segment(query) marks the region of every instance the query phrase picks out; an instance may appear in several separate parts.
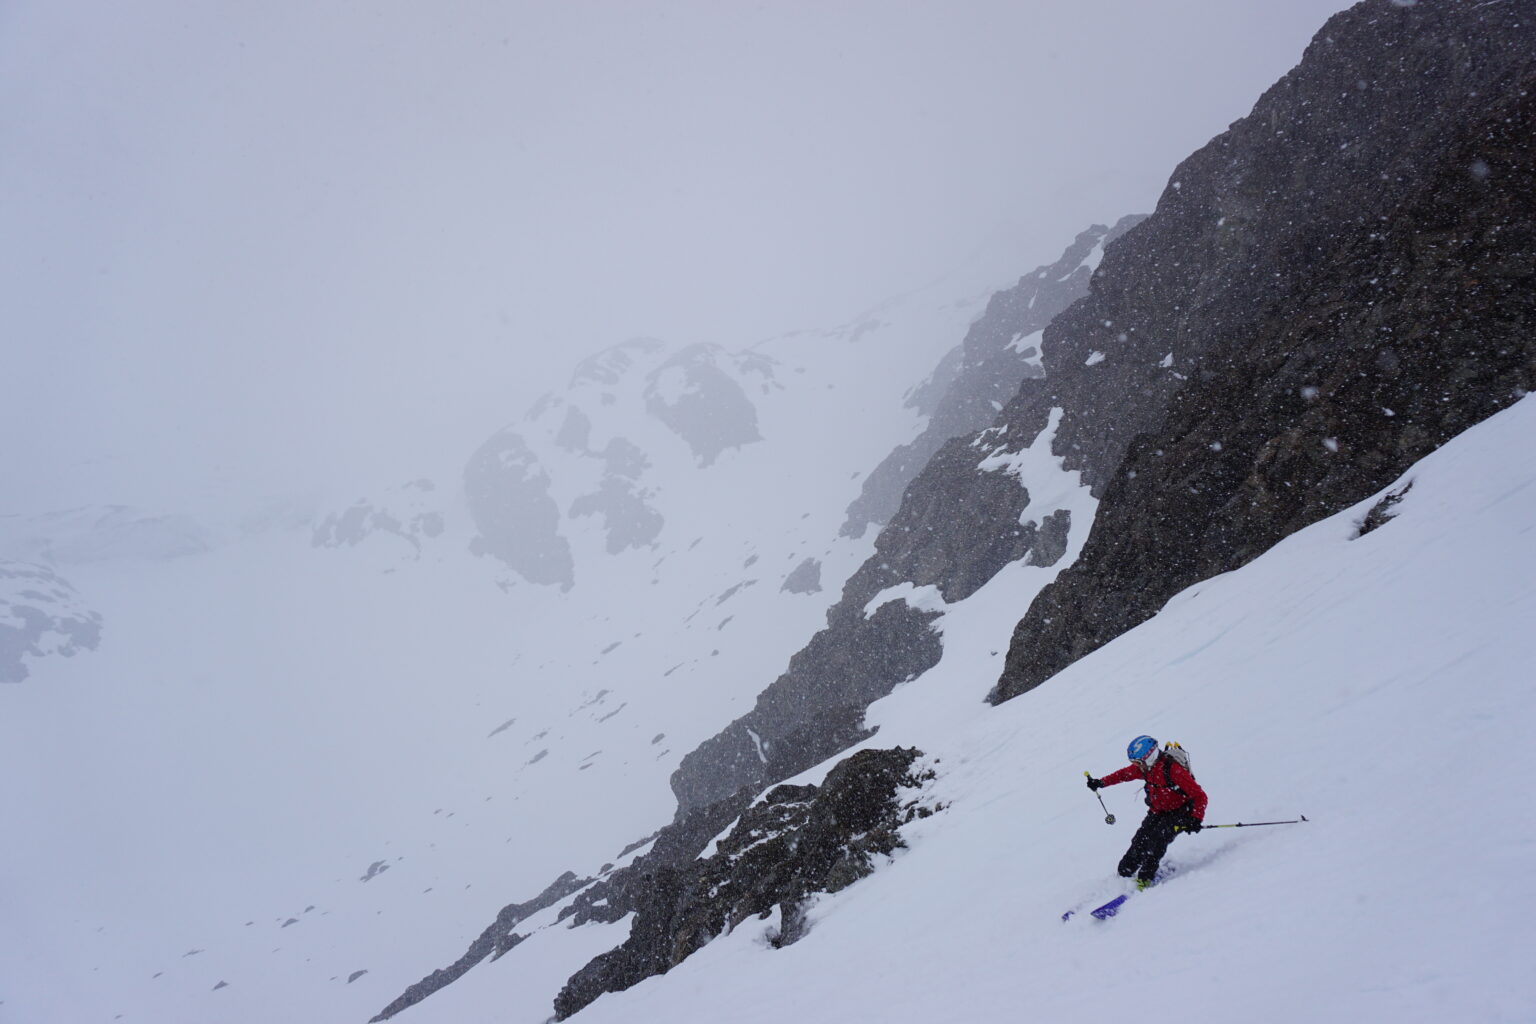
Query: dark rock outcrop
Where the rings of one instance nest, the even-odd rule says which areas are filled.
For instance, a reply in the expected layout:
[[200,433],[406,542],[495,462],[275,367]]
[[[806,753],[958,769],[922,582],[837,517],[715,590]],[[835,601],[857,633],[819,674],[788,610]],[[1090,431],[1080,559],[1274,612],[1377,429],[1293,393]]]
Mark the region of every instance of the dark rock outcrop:
[[[579,878],[570,872],[565,872],[532,900],[508,905],[499,912],[495,920],[471,945],[465,954],[447,968],[436,970],[410,987],[370,1020],[370,1024],[387,1020],[456,980],[487,957],[498,958],[525,938],[512,930],[519,922],[552,906],[591,883],[591,879]],[[355,981],[360,972],[347,980]]]
[[936,664],[943,652],[939,637],[928,626],[936,616],[899,601],[887,602],[866,617],[862,605],[881,588],[858,588],[851,581],[826,628],[816,634],[805,648],[793,656],[786,672],[759,696],[752,710],[686,756],[670,781],[684,811],[715,804],[744,788],[754,792],[813,766],[869,736],[861,720],[869,703]]
[[[665,868],[690,861],[699,856],[711,840],[741,815],[753,802],[756,792],[745,788],[727,798],[705,807],[679,812],[671,823],[650,838],[639,843],[653,842],[652,847],[628,866],[612,872],[591,888],[581,893],[560,912],[560,920],[570,919],[574,926],[590,922],[613,923],[638,910],[650,890],[652,877]],[[638,847],[633,843],[625,853]]]
[[1361,537],[1383,526],[1396,516],[1396,507],[1413,487],[1413,481],[1409,480],[1400,488],[1385,495],[1372,506],[1360,522],[1356,536]]
[[1014,287],[995,293],[960,345],[946,355],[932,376],[909,395],[908,404],[931,418],[920,436],[895,450],[868,475],[858,498],[849,506],[842,535],[861,537],[869,526],[887,524],[898,509],[905,489],[948,440],[972,434],[989,425],[1026,379],[1043,377],[1039,333],[1060,313],[1088,293],[1089,281],[1106,247],[1145,217],[1136,215],[1121,218],[1111,229],[1097,224],[1079,234],[1058,261],[1023,276]]
[[920,806],[914,795],[903,802],[902,790],[918,787],[930,776],[913,773],[919,750],[863,750],[833,768],[822,786],[779,786],[744,813],[710,858],[663,863],[644,873],[632,934],[622,945],[592,961],[570,980],[555,1001],[557,1019],[565,1019],[605,992],[621,991],[646,978],[664,973],[720,934],[753,917],[765,918],[778,907],[783,923],[775,940],[780,946],[798,937],[803,928],[802,902],[817,892],[836,892],[872,872],[873,857],[888,855],[901,846],[900,825],[930,811]]
[[[1040,542],[1038,527],[1019,522],[1032,500],[1028,490],[1010,474],[981,471],[980,464],[991,449],[982,450],[966,437],[948,441],[930,461],[904,497],[898,513],[876,539],[876,553],[853,578],[863,593],[902,582],[936,586],[947,603],[965,599],[986,583],[1005,565],[1030,555]],[[1041,381],[1025,381],[1023,389],[1032,393],[1043,388]],[[1043,411],[1034,432],[1046,426]]]
[[1016,630],[994,701],[1018,695],[1157,612],[1169,597],[1193,583],[1241,566],[1296,530],[1367,498],[1448,439],[1536,387],[1536,13],[1529,4],[1489,4],[1462,0],[1406,5],[1370,0],[1332,18],[1310,45],[1301,64],[1262,97],[1252,113],[1179,166],[1153,215],[1110,251],[1088,297],[1045,332],[1045,358],[1053,401],[1067,410],[1054,447],[1104,495],[1082,557],[1037,598]]

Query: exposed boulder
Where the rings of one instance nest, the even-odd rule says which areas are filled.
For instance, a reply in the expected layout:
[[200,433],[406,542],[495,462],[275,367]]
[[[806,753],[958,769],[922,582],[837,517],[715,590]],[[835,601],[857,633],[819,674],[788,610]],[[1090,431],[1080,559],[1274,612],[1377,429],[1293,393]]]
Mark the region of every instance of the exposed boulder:
[[1360,522],[1356,538],[1361,537],[1383,526],[1397,516],[1396,507],[1413,487],[1413,481],[1409,480],[1400,488],[1385,495],[1371,507]]

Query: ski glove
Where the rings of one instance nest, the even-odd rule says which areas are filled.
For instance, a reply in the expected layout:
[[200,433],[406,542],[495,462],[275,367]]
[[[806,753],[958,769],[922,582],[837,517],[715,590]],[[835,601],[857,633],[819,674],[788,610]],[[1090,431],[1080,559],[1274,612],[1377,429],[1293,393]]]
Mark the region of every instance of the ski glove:
[[1192,818],[1182,826],[1184,831],[1192,833],[1197,833],[1201,831],[1203,827],[1202,821]]
[[1097,778],[1089,777],[1086,782],[1087,787],[1091,790],[1096,791],[1104,785],[1102,781]]

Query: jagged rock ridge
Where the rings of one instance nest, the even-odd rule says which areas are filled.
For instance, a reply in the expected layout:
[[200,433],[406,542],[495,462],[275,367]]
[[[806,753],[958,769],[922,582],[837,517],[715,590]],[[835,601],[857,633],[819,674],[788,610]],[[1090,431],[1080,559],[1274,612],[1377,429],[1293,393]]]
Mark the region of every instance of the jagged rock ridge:
[[779,786],[745,812],[712,857],[657,865],[644,872],[633,909],[638,914],[629,938],[619,947],[593,960],[570,980],[555,1001],[557,1020],[569,1017],[603,993],[625,989],[652,975],[664,973],[720,934],[755,916],[765,918],[778,908],[781,923],[773,942],[786,945],[803,934],[803,903],[818,892],[836,892],[872,872],[872,858],[888,855],[902,845],[900,825],[933,812],[914,797],[903,799],[900,791],[920,787],[933,773],[917,769],[919,750],[862,750],[832,769],[822,786]]
[[991,424],[1025,379],[1043,377],[1039,335],[1056,316],[1088,293],[1089,281],[1107,247],[1142,219],[1144,215],[1123,216],[1111,229],[1097,224],[1080,233],[1057,261],[1022,276],[1015,286],[993,294],[983,315],[971,326],[962,342],[946,356],[934,373],[909,396],[909,402],[931,418],[922,433],[911,442],[897,448],[869,474],[859,497],[850,505],[841,533],[846,536],[861,536],[870,525],[886,525],[899,507],[905,489],[947,440],[971,434]]
[[549,885],[541,894],[526,902],[507,905],[458,960],[446,968],[436,970],[409,988],[370,1020],[370,1024],[387,1020],[456,980],[485,958],[496,959],[523,941],[523,937],[513,930],[518,923],[535,914],[550,907],[591,883],[592,879],[578,878],[573,872],[566,872]]

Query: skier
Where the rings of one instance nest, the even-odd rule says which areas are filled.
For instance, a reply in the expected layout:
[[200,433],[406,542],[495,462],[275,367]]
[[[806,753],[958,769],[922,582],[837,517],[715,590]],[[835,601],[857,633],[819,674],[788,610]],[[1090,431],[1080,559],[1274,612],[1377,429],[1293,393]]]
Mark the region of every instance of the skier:
[[1121,877],[1136,877],[1137,889],[1144,889],[1151,884],[1168,846],[1179,831],[1196,832],[1201,830],[1208,797],[1186,766],[1172,754],[1158,749],[1158,740],[1142,734],[1130,742],[1126,752],[1132,763],[1100,779],[1089,776],[1087,788],[1094,790],[1124,782],[1141,780],[1145,782],[1145,799],[1149,810],[1116,869]]

